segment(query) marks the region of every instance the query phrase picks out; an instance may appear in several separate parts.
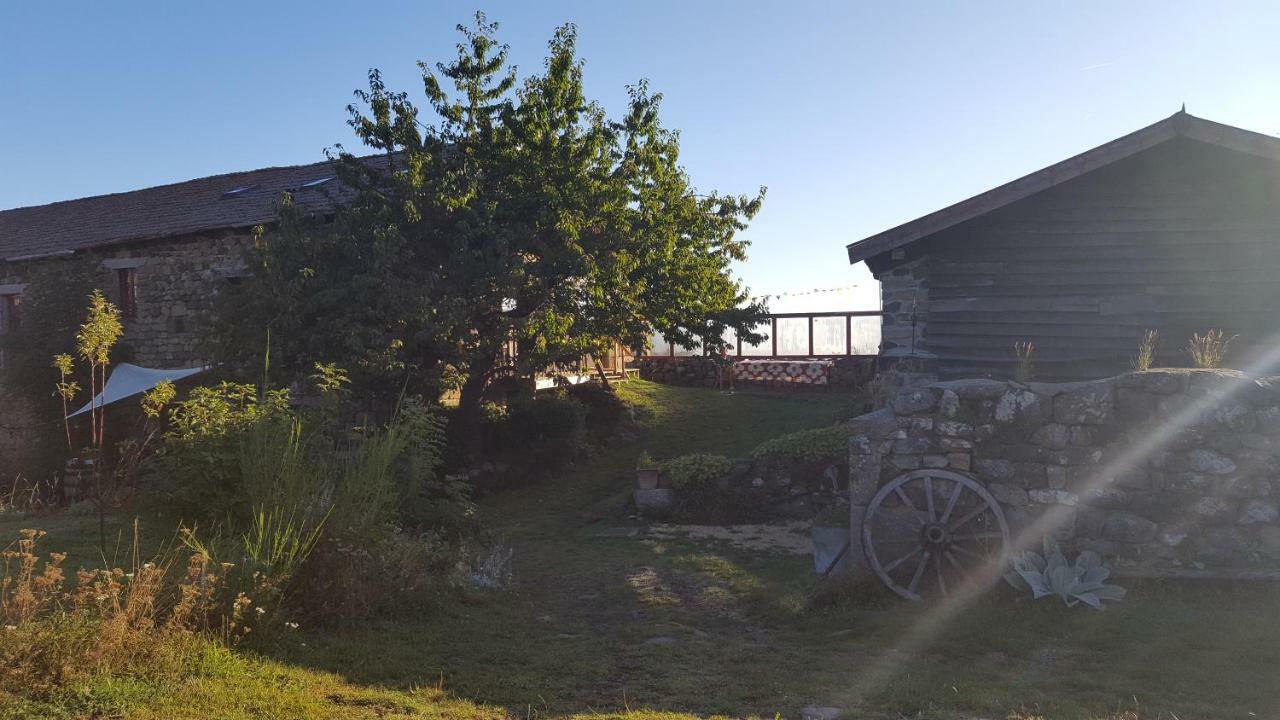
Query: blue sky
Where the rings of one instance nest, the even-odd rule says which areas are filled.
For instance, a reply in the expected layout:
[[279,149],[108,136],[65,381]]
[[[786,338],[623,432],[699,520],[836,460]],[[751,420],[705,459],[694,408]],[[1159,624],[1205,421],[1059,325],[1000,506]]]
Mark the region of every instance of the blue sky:
[[332,143],[353,144],[343,110],[370,67],[380,67],[391,85],[421,98],[415,62],[452,55],[456,25],[481,8],[498,22],[521,70],[536,71],[553,27],[568,20],[578,24],[589,94],[615,113],[625,101],[625,85],[643,77],[665,95],[665,122],[682,131],[684,163],[700,188],[748,192],[764,184],[770,189],[763,211],[747,233],[754,247],[741,273],[755,293],[771,293],[859,285],[855,291],[775,301],[775,310],[876,306],[874,284],[864,269],[845,262],[844,245],[1156,121],[1186,103],[1190,113],[1264,132],[1280,134],[1280,2],[878,3],[657,1],[641,2],[220,2],[16,2],[0,4],[0,209],[143,187],[242,169],[317,161]]

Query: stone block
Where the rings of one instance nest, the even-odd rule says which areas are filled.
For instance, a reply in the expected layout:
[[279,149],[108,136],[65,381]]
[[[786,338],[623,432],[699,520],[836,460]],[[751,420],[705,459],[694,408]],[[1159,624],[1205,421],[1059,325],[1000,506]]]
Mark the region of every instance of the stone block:
[[1250,525],[1275,523],[1280,517],[1280,507],[1272,500],[1255,499],[1247,501],[1239,513],[1238,523],[1242,525]]
[[908,415],[926,413],[937,407],[940,392],[930,388],[915,388],[897,394],[891,399],[890,403],[895,413],[899,415]]
[[1130,389],[1159,394],[1172,394],[1182,391],[1186,384],[1187,372],[1183,369],[1155,369],[1126,374],[1117,378],[1117,382],[1120,388]]
[[952,469],[963,472],[968,472],[971,467],[971,458],[970,454],[963,452],[951,452],[946,454],[947,465]]
[[1081,502],[1094,507],[1106,509],[1123,509],[1128,505],[1130,498],[1128,493],[1122,489],[1106,486],[1087,488],[1079,493]]
[[1155,537],[1157,530],[1156,524],[1142,517],[1127,511],[1113,511],[1106,516],[1103,526],[1103,538],[1114,542],[1133,543],[1144,543],[1152,541]]
[[1056,422],[1067,424],[1096,425],[1106,424],[1111,421],[1114,408],[1114,395],[1112,385],[1106,380],[1076,384],[1053,398],[1053,417]]
[[1223,498],[1212,496],[1206,496],[1196,501],[1192,506],[1192,511],[1195,516],[1203,521],[1212,523],[1221,522],[1226,522],[1234,518],[1236,514],[1235,504]]
[[1031,427],[1040,425],[1051,417],[1053,404],[1050,398],[1038,394],[1028,389],[1010,389],[998,398],[994,413],[995,423],[1020,425]]
[[987,379],[964,379],[935,383],[932,387],[945,391],[953,392],[960,400],[997,400],[1009,390],[1009,383],[1004,381]]
[[1096,437],[1095,426],[1076,425],[1069,428],[1069,436],[1068,441],[1070,445],[1077,446],[1092,446],[1096,444]]
[[1101,538],[1106,515],[1105,510],[1089,507],[1081,507],[1077,509],[1076,524],[1077,536],[1084,538]]
[[1270,495],[1272,490],[1270,481],[1267,477],[1259,475],[1234,475],[1221,478],[1217,484],[1216,490],[1219,494],[1232,498],[1241,499],[1263,497]]
[[1066,487],[1067,483],[1068,471],[1064,466],[1045,466],[1045,475],[1047,484],[1050,489],[1062,489]]
[[1040,427],[1032,434],[1031,442],[1042,447],[1053,449],[1062,449],[1068,446],[1070,439],[1070,431],[1068,427],[1059,423],[1050,423]]
[[950,389],[943,389],[939,401],[939,414],[944,418],[954,418],[959,413],[960,407],[960,399],[956,392]]
[[1218,475],[1230,474],[1236,470],[1236,465],[1231,459],[1215,451],[1203,448],[1190,451],[1187,455],[1188,468],[1194,472]]
[[674,495],[672,490],[668,488],[657,488],[653,489],[636,489],[634,498],[637,509],[643,514],[650,515],[662,515],[671,510]]
[[1013,479],[1013,469],[1010,461],[1002,459],[976,459],[973,464],[976,475],[981,479],[987,481],[1006,481]]
[[974,427],[967,423],[951,420],[941,420],[935,423],[935,429],[938,434],[945,437],[958,438],[972,438],[974,434]]
[[996,499],[1002,504],[1017,507],[1022,507],[1028,505],[1030,501],[1028,494],[1026,490],[1016,485],[1007,483],[997,482],[988,484],[987,488]]
[[893,454],[890,459],[890,464],[895,468],[901,470],[910,470],[919,469],[922,464],[922,457],[919,455],[913,455]]
[[943,468],[947,466],[948,460],[946,455],[934,454],[927,454],[922,456],[922,465],[926,468]]
[[1041,489],[1030,489],[1027,494],[1032,502],[1038,504],[1046,504],[1074,506],[1080,501],[1076,494],[1063,490]]

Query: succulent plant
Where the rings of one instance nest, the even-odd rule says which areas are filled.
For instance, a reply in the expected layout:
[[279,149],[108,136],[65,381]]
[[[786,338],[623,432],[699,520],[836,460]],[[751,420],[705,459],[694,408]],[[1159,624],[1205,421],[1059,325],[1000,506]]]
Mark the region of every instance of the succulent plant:
[[1111,572],[1097,553],[1085,550],[1079,553],[1073,563],[1068,561],[1056,542],[1046,536],[1043,555],[1027,551],[1013,558],[1011,569],[1004,574],[1004,579],[1017,590],[1031,593],[1034,599],[1055,595],[1062,598],[1068,608],[1083,603],[1095,609],[1103,609],[1103,601],[1120,601],[1127,591],[1118,585],[1104,583]]

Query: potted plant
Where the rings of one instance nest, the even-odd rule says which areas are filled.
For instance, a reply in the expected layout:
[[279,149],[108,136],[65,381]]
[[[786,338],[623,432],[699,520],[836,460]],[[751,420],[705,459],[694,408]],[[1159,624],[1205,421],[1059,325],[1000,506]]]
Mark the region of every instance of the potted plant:
[[659,483],[660,471],[658,464],[647,451],[643,451],[640,455],[637,462],[637,488],[644,490],[649,490],[656,489]]

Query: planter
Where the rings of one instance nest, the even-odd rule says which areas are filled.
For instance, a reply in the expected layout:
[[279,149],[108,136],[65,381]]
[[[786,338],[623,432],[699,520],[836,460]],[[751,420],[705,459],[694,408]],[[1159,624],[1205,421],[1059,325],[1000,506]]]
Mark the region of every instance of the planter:
[[652,490],[658,487],[660,474],[658,468],[643,468],[637,470],[637,488],[643,490]]
[[855,548],[848,545],[851,537],[850,529],[846,527],[829,527],[813,526],[810,531],[813,549],[815,570],[818,574],[845,575],[855,572],[862,561],[862,557],[856,557],[854,553],[861,553],[861,547]]

